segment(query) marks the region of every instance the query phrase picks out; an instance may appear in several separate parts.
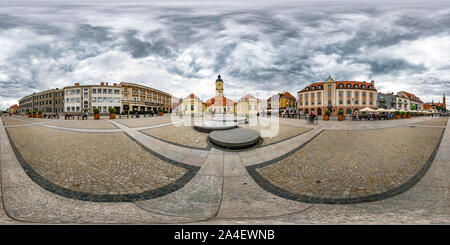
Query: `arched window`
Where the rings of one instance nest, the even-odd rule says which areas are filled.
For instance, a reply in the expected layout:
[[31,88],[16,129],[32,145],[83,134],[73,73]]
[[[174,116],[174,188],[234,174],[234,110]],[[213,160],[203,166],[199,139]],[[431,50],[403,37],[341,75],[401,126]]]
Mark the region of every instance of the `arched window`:
[[349,107],[346,111],[346,114],[351,114],[351,109]]
[[317,88],[314,86],[312,86],[312,90],[315,90]]
[[351,88],[351,84],[347,84],[347,88]]
[[322,86],[320,85],[319,84],[318,89],[322,89]]
[[358,88],[358,84],[356,84],[355,83],[354,88]]
[[308,88],[307,86],[306,91],[309,91],[309,87]]
[[372,89],[372,86],[368,86],[368,89]]
[[364,88],[367,86],[363,85],[360,87]]
[[343,84],[341,84],[340,83],[339,88],[343,88]]

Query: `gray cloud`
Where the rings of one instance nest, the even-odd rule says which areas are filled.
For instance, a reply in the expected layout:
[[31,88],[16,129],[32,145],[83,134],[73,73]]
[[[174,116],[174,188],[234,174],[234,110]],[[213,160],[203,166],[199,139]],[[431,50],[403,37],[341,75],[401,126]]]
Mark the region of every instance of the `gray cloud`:
[[27,94],[45,89],[70,85],[77,81],[87,83],[109,80],[139,82],[168,92],[181,98],[193,92],[204,99],[213,96],[213,82],[219,72],[224,78],[227,96],[235,100],[252,91],[286,90],[295,93],[309,83],[324,80],[331,74],[336,80],[375,80],[378,89],[391,91],[406,90],[422,97],[425,101],[440,97],[450,81],[450,61],[439,56],[430,59],[437,52],[447,52],[445,42],[450,40],[450,5],[413,3],[360,5],[334,2],[263,4],[258,7],[255,3],[215,6],[211,4],[193,2],[192,4],[179,3],[167,4],[49,4],[9,4],[0,6],[0,43],[4,50],[0,54],[0,106],[4,107]]

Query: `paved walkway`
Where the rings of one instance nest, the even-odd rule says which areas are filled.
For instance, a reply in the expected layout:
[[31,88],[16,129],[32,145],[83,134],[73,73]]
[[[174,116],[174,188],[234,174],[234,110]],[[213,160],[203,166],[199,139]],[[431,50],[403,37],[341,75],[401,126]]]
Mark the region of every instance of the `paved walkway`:
[[[404,120],[365,122],[330,122],[320,121],[318,126],[310,125],[311,130],[295,137],[278,143],[246,151],[236,152],[221,151],[213,148],[208,151],[188,148],[167,143],[140,132],[142,128],[156,127],[160,125],[136,128],[131,128],[112,120],[107,120],[118,128],[111,131],[104,129],[77,129],[51,126],[46,123],[37,126],[63,130],[82,132],[123,132],[147,149],[170,160],[193,166],[200,167],[196,175],[180,189],[163,196],[148,200],[128,202],[89,202],[67,198],[45,190],[28,177],[15,156],[4,127],[0,127],[0,141],[2,194],[4,209],[0,207],[0,223],[10,222],[13,220],[1,214],[5,208],[12,219],[27,222],[50,223],[154,223],[267,224],[356,223],[450,223],[449,202],[450,152],[443,149],[450,147],[450,130],[445,130],[440,147],[430,168],[424,177],[414,187],[399,195],[379,201],[367,203],[340,205],[314,204],[289,200],[273,194],[261,188],[249,174],[246,168],[282,157],[297,150],[325,130],[357,130],[376,129],[403,126],[432,119],[423,117]],[[281,123],[296,126],[306,126],[305,120],[280,119]]]

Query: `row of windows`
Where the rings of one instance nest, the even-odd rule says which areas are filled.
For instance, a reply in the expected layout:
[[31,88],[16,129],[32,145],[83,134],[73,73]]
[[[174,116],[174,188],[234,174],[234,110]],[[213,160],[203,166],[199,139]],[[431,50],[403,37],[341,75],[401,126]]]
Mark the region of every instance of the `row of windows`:
[[121,102],[119,97],[93,97],[92,100],[93,103],[119,103]]
[[[93,88],[92,91],[93,94],[102,94],[103,91],[103,94],[111,94],[113,93],[113,89],[109,89],[103,88],[104,89],[97,88],[99,89]],[[120,94],[120,90],[118,89],[114,89],[114,94]]]
[[[346,84],[345,87],[348,88],[352,88],[351,84]],[[359,88],[359,85],[354,83],[353,88]],[[339,84],[338,88],[344,88],[344,84]],[[317,89],[321,90],[324,88],[320,85],[318,85]],[[316,86],[311,86],[311,90],[316,90]],[[374,86],[371,85],[367,86],[368,89],[372,89],[373,87]],[[362,89],[366,89],[366,84],[365,86],[364,84],[362,85],[361,86]],[[305,91],[310,91],[310,87],[306,87]],[[331,89],[332,86],[330,85],[328,85],[328,89]]]
[[[355,91],[354,94],[355,97],[357,97],[359,96],[359,92],[357,91]],[[351,92],[349,91],[347,91],[347,97],[349,97],[351,96]],[[343,91],[339,91],[339,96],[342,97],[343,95]],[[317,97],[320,98],[321,96],[321,92],[317,92]],[[303,99],[303,95],[299,95],[299,100],[302,101]],[[362,97],[366,97],[366,92],[362,92]],[[369,97],[372,98],[373,98],[373,93],[369,93]],[[310,95],[312,99],[313,97],[314,99],[314,93],[311,93]],[[305,94],[305,99],[308,99],[308,96],[309,94]],[[328,96],[331,96],[331,92],[328,92]]]
[[[152,99],[148,97],[144,99],[144,97],[140,97],[140,101],[137,96],[132,96],[132,101],[137,102],[137,101],[144,102],[162,103],[164,103],[164,101],[159,99],[155,99],[155,98]],[[124,100],[128,100],[128,96],[126,94],[124,97]],[[166,98],[165,102],[168,103],[168,101]]]
[[78,106],[74,107],[74,106],[70,107],[67,107],[67,112],[80,112],[80,107]]
[[[357,98],[355,101],[354,99],[354,105],[359,104],[359,100]],[[348,99],[346,104],[348,105],[352,105],[351,100]],[[314,105],[316,101],[312,100],[310,102],[311,105]],[[373,105],[373,100],[369,100],[369,105]],[[307,99],[305,102],[305,105],[309,105],[309,101]],[[343,100],[339,100],[339,104],[342,105],[343,105]],[[366,105],[366,100],[362,100],[362,104],[365,105]],[[317,103],[319,105],[321,104],[321,100],[318,100]],[[303,105],[303,102],[301,101],[300,100],[299,105]],[[331,100],[330,99],[328,104],[331,104]]]

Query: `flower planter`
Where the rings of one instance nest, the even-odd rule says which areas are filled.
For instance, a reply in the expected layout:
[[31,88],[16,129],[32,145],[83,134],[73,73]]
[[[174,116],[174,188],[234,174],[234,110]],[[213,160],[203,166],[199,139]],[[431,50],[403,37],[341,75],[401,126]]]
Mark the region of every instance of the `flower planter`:
[[38,114],[37,118],[38,117],[39,118],[43,118],[43,115],[42,114]]
[[109,119],[115,119],[116,118],[116,114],[115,113],[111,113],[109,116]]
[[411,115],[407,115],[407,118],[411,118]]
[[30,119],[33,115],[32,114],[28,114],[28,116]]
[[32,117],[35,118],[38,116],[36,114],[32,114]]
[[400,115],[395,115],[395,119],[400,119]]
[[324,115],[323,118],[323,120],[329,120],[329,115]]
[[406,118],[406,115],[401,115],[401,118],[404,119]]
[[278,114],[279,117],[282,117],[282,114]]
[[163,112],[158,112],[158,116],[163,116]]
[[100,119],[100,115],[98,114],[94,114],[94,120],[99,120]]
[[343,121],[344,117],[343,115],[338,115],[338,119],[339,121]]

